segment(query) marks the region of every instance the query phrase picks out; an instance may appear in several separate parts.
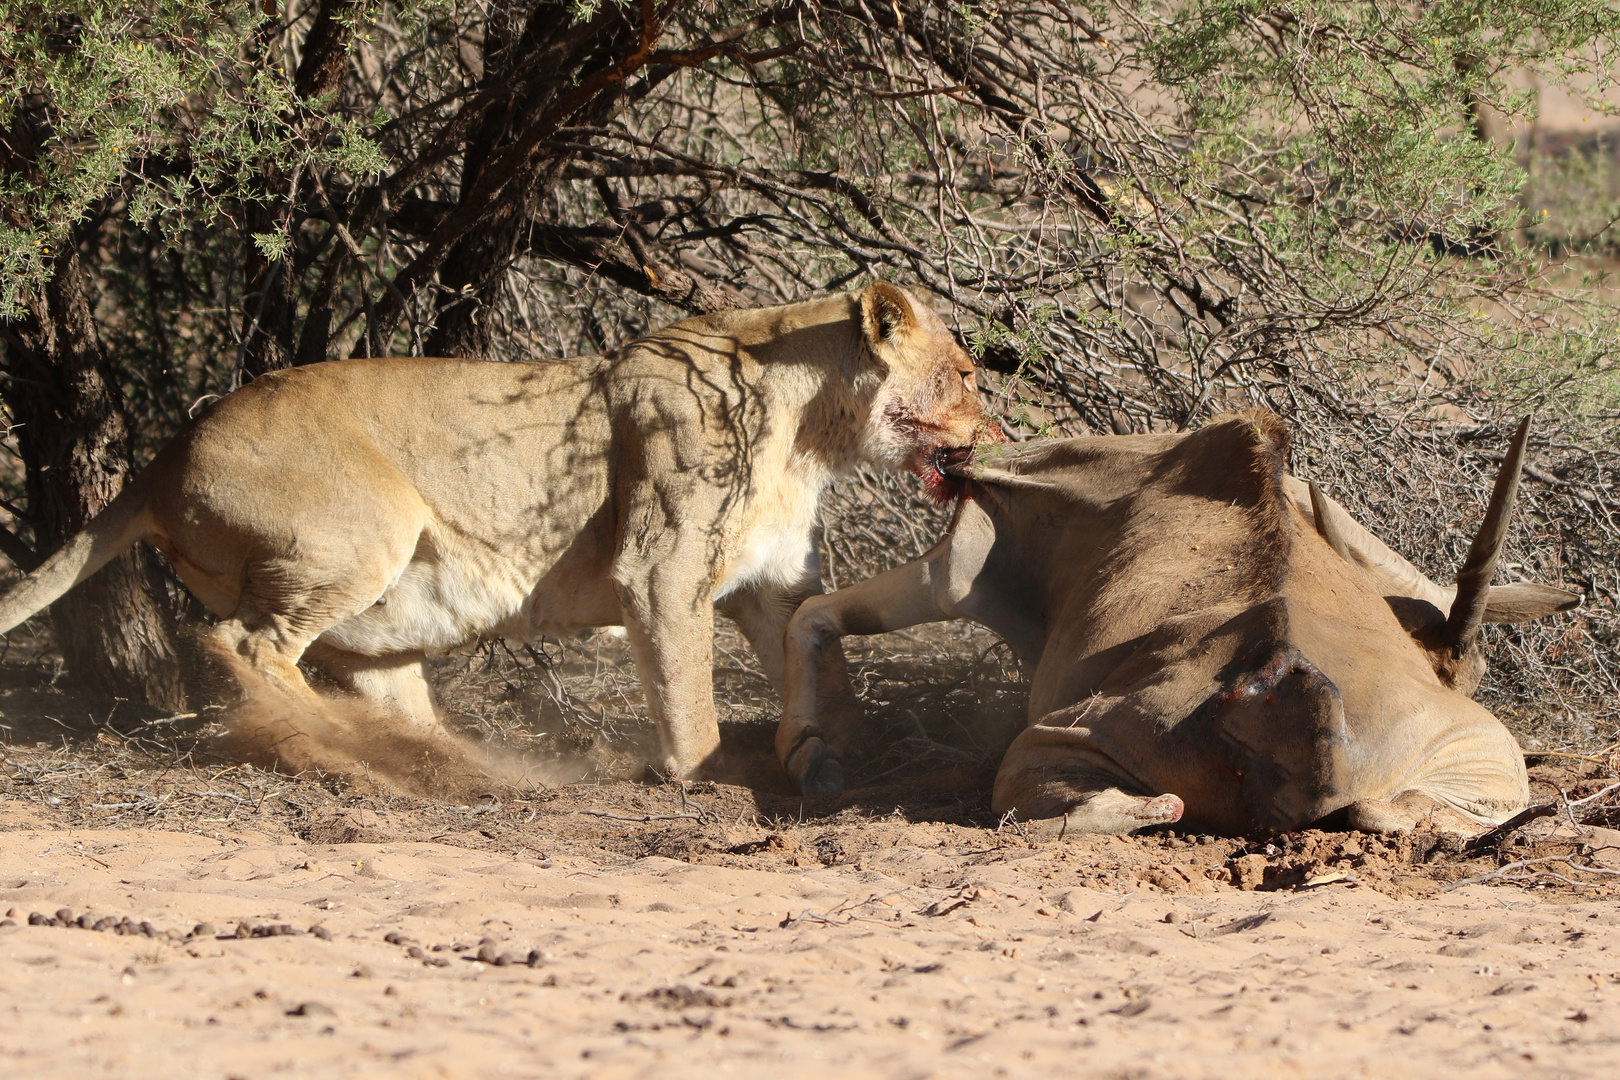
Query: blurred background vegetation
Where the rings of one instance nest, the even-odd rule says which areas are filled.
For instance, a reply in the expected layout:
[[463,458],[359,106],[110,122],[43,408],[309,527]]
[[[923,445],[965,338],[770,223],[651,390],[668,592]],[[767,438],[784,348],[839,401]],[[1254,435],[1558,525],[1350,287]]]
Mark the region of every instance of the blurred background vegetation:
[[[284,366],[366,354],[482,355],[505,361],[600,351],[689,313],[788,301],[885,277],[935,295],[991,375],[989,396],[1010,437],[1184,429],[1230,409],[1267,406],[1295,430],[1294,471],[1324,483],[1368,525],[1442,581],[1458,566],[1516,417],[1539,416],[1515,538],[1502,573],[1580,588],[1586,608],[1539,626],[1492,628],[1493,672],[1481,697],[1532,747],[1592,750],[1614,743],[1620,720],[1620,439],[1615,266],[1620,194],[1611,61],[1620,12],[1592,0],[1295,3],[1246,0],[942,3],[919,0],[792,0],[775,4],[497,0],[56,0],[0,0],[0,395],[7,410],[0,549],[24,570],[87,521],[187,418],[256,375]],[[54,607],[49,630],[79,688],[177,709],[199,696],[183,627],[201,617],[150,551],[125,559]],[[905,477],[862,476],[840,487],[827,513],[827,568],[838,584],[911,556],[944,525]]]

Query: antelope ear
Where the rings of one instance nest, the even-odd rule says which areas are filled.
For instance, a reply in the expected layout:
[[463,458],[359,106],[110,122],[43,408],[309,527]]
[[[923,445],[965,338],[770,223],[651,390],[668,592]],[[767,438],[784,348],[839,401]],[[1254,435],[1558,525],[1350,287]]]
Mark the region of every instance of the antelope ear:
[[1483,618],[1487,623],[1516,623],[1530,621],[1579,607],[1583,600],[1582,595],[1554,587],[1528,582],[1520,582],[1501,586],[1493,586],[1489,591]]
[[910,299],[902,289],[888,283],[876,282],[866,288],[861,295],[860,302],[863,329],[869,344],[891,343],[915,331],[918,324]]

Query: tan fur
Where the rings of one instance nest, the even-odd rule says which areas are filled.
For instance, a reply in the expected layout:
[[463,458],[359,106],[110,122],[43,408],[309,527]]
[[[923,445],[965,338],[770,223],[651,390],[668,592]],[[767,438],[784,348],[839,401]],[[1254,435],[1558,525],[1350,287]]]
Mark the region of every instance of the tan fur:
[[[1313,496],[1286,474],[1287,432],[1273,416],[1229,418],[1188,434],[1067,439],[988,451],[945,540],[915,561],[802,606],[788,630],[788,690],[776,746],[792,778],[806,791],[834,790],[840,771],[815,730],[816,663],[822,648],[847,633],[874,633],[947,618],[969,618],[999,632],[1031,671],[1030,722],[1002,760],[991,805],[1024,817],[1062,818],[1073,831],[1123,832],[1184,818],[1196,828],[1235,833],[1293,829],[1328,818],[1407,829],[1421,819],[1447,827],[1505,820],[1524,806],[1529,793],[1522,757],[1509,731],[1439,667],[1424,642],[1415,605],[1452,599],[1318,492]],[[1574,606],[1580,598],[1557,589],[1507,587],[1487,600],[1497,619],[1534,618]]]
[[[719,744],[711,688],[711,628],[715,605],[740,621],[769,672],[780,678],[782,629],[800,598],[820,589],[813,534],[819,496],[832,478],[865,461],[938,478],[936,455],[985,437],[985,418],[974,391],[972,365],[936,314],[903,289],[879,283],[857,294],[685,320],[606,355],[541,364],[398,358],[329,363],[269,374],[225,399],[176,438],[106,512],[0,602],[0,631],[9,630],[138,539],[159,546],[195,595],[221,618],[212,641],[250,683],[283,696],[269,711],[313,731],[320,704],[298,670],[300,658],[415,731],[395,734],[445,747],[423,674],[424,655],[485,635],[563,634],[602,625],[626,625],[663,747],[662,769],[687,776],[712,760]],[[326,742],[353,741],[355,725],[325,711]],[[252,746],[275,744],[276,724],[255,719]]]

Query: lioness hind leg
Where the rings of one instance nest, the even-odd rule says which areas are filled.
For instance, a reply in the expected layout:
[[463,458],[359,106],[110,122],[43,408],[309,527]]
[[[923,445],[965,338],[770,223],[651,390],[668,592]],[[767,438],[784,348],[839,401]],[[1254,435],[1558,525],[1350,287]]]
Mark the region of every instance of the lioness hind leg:
[[296,664],[305,650],[306,639],[286,632],[279,620],[248,621],[238,616],[219,622],[208,637],[208,644],[232,672],[247,694],[255,689],[254,683],[261,682],[282,693],[295,697],[316,697]]
[[[361,698],[320,694],[306,682],[293,659],[300,651],[300,639],[282,637],[271,627],[250,628],[228,619],[213,642],[244,688],[244,699],[226,712],[221,748],[255,765],[293,775],[342,776],[359,791],[387,791],[463,800],[488,789],[492,775],[490,762],[478,751],[437,724],[420,670],[420,657],[370,663],[357,655],[346,665],[340,651],[326,646],[312,650],[320,662],[311,666],[362,692]],[[402,721],[404,705],[416,710],[418,716]],[[424,708],[431,720],[425,724],[419,719]]]
[[382,657],[361,656],[317,641],[308,648],[303,659],[323,675],[339,685],[407,722],[410,729],[437,730],[440,724],[437,708],[426,674],[425,655],[420,652],[401,653]]
[[305,770],[306,743],[323,737],[330,723],[318,694],[309,685],[296,664],[306,644],[303,638],[287,634],[282,620],[269,619],[251,623],[237,616],[220,622],[209,635],[208,645],[234,677],[242,693],[241,700],[228,710],[221,742],[228,751],[255,764],[296,774]]
[[248,564],[237,609],[215,627],[209,643],[234,674],[255,711],[273,709],[342,726],[321,707],[321,699],[305,679],[297,664],[315,639],[342,620],[366,608],[386,584],[388,566],[321,566],[294,559]]

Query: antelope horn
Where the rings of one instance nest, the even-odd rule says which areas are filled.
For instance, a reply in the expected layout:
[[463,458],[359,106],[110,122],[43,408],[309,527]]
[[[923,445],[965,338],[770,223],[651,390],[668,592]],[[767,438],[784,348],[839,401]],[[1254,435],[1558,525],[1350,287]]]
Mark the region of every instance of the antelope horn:
[[1522,422],[1500,467],[1483,522],[1456,577],[1456,592],[1446,624],[1445,639],[1456,656],[1461,656],[1475,643],[1484,619],[1495,569],[1506,538],[1511,509],[1516,496],[1527,443],[1531,418],[1527,416]]
[[1315,481],[1310,481],[1308,487],[1315,527],[1324,540],[1348,563],[1359,565],[1361,561],[1354,557],[1351,544],[1346,536],[1348,515],[1326,495]]

